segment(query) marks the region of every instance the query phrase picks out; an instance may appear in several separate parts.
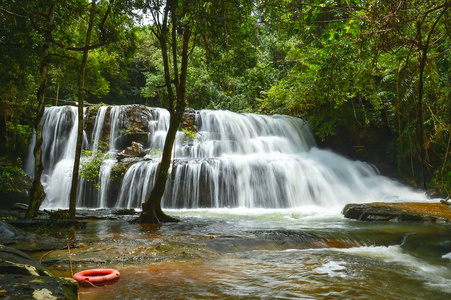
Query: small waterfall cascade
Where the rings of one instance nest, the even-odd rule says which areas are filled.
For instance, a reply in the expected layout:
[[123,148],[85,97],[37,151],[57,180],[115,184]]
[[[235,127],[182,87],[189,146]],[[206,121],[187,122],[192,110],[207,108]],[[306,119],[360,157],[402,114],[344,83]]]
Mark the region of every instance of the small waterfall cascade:
[[[239,114],[227,111],[202,110],[198,111],[190,110],[185,113],[184,121],[177,135],[173,151],[173,160],[162,205],[166,208],[231,208],[236,207],[259,208],[287,208],[307,206],[337,206],[352,202],[363,202],[403,200],[417,201],[426,199],[424,195],[378,174],[375,168],[363,162],[352,161],[333,152],[317,148],[311,130],[306,122],[298,118],[280,115],[268,116],[253,114]],[[109,106],[92,106],[85,110],[84,146],[77,206],[89,208],[140,208],[153,186],[170,118],[168,111],[160,108],[151,108],[139,105]],[[77,108],[68,106],[46,108],[43,120],[43,132],[44,142],[42,146],[45,169],[41,179],[47,196],[42,206],[46,208],[68,208],[77,129]]]

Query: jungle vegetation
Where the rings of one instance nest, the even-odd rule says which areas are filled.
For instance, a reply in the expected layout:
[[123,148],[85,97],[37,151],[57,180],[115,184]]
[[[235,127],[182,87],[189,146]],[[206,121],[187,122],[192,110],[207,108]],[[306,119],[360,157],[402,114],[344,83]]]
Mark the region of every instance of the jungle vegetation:
[[[1,186],[9,188],[20,168],[33,130],[39,133],[39,121],[45,106],[81,103],[132,104],[166,107],[176,116],[186,107],[216,109],[267,114],[285,114],[308,119],[321,145],[335,145],[347,138],[355,153],[347,150],[348,155],[371,160],[374,146],[391,165],[398,178],[424,189],[435,188],[447,196],[451,190],[451,81],[450,74],[451,52],[451,0],[411,0],[378,1],[374,0],[219,0],[215,1],[105,0],[90,1],[86,0],[3,0],[0,6],[0,150]],[[42,193],[36,185],[37,197]]]

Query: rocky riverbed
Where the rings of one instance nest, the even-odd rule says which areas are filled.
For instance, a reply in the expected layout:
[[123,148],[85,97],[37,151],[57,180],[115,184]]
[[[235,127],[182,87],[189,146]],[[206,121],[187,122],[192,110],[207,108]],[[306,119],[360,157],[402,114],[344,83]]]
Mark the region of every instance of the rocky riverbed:
[[[44,238],[33,234],[27,233],[13,226],[8,224],[4,221],[0,221],[0,298],[23,299],[77,299],[78,289],[78,283],[71,278],[54,277],[50,271],[25,253],[16,248],[30,251],[48,249],[54,249],[61,248],[62,242],[53,238]],[[13,247],[9,247],[4,244],[10,244]]]
[[[27,232],[9,224],[5,221],[0,221],[0,297],[17,297],[25,299],[77,299],[78,285],[72,278],[54,277],[49,270],[44,267],[36,260],[31,259],[29,255],[36,257],[35,253],[44,253],[50,250],[67,248],[67,238],[60,239],[55,237],[43,236]],[[451,223],[451,207],[444,203],[436,202],[423,202],[408,203],[382,203],[348,204],[343,210],[343,215],[347,218],[364,221],[409,222],[447,224]],[[156,246],[154,251],[158,252],[159,261],[163,259],[165,253],[170,255],[167,259],[172,260],[180,256],[184,260],[202,255],[210,257],[215,252],[215,257],[223,252],[232,253],[224,244],[224,239],[213,239],[206,247],[203,253],[198,246],[184,246],[179,249],[179,245],[172,251],[166,252]],[[117,222],[126,215],[127,220],[137,213],[133,210],[122,210],[118,211],[106,210],[93,210],[85,212],[80,211],[79,218],[94,220],[103,218],[110,219]],[[258,240],[257,248],[261,247],[262,243],[266,244],[275,242],[270,238],[266,237],[263,241]],[[243,239],[233,240],[233,249],[237,248],[237,243]],[[82,249],[77,258],[83,260]],[[254,236],[256,231],[250,231],[246,234]],[[67,250],[58,250],[60,254]],[[289,238],[291,243],[293,239],[290,234]],[[77,247],[74,243],[71,247]],[[290,244],[289,248],[295,247]],[[130,250],[133,256],[134,251]],[[77,248],[72,250],[77,252]],[[55,275],[66,276],[60,274]]]

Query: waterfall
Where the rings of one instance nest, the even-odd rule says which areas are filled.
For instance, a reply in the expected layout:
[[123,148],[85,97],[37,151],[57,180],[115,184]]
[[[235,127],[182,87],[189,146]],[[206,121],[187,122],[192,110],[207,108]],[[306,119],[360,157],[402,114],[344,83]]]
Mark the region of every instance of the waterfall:
[[42,149],[43,155],[43,163],[45,167],[41,180],[47,196],[45,200],[46,206],[51,207],[55,206],[60,207],[68,207],[72,178],[72,173],[75,154],[77,136],[78,118],[77,107],[64,106],[62,107],[54,107],[46,108],[43,118],[43,127],[42,131],[43,141]]
[[108,106],[102,106],[100,107],[99,107],[95,121],[94,128],[92,134],[91,141],[92,139],[92,144],[91,148],[92,152],[96,153],[99,149],[99,145],[101,142],[100,138],[103,128],[103,126],[105,122],[105,117],[107,110]]
[[[172,163],[162,206],[166,208],[212,208],[235,207],[260,208],[286,208],[308,206],[337,206],[352,202],[363,202],[403,200],[417,201],[425,199],[424,193],[418,192],[380,175],[374,167],[364,162],[350,160],[331,151],[317,148],[309,124],[298,118],[280,115],[268,116],[253,114],[239,114],[227,111],[202,110],[190,113],[191,123],[177,133]],[[97,207],[140,208],[153,186],[170,118],[168,110],[137,105],[99,106],[95,113],[89,114],[90,107],[84,115],[94,119],[85,126],[84,148],[93,151],[92,157],[84,157],[83,162],[87,164],[97,158],[99,162],[97,177],[93,180],[82,180],[78,190],[77,207]],[[76,139],[77,111],[75,107],[47,107],[43,119],[43,154],[45,169],[41,179],[47,195],[42,207],[51,208],[68,208],[69,195]],[[140,142],[146,153],[136,156],[127,155],[123,150],[131,146],[131,142]],[[102,143],[110,146],[100,147]]]
[[33,151],[36,144],[36,134],[34,133],[31,138],[30,143],[28,147],[27,155],[22,167],[24,171],[24,173],[28,175],[30,178],[34,179],[35,173],[35,162],[34,155]]

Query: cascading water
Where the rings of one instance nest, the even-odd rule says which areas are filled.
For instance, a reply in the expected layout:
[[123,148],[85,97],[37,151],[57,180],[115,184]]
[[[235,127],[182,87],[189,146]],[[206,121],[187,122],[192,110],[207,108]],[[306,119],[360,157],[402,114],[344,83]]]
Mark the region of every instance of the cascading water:
[[[187,125],[188,130],[178,132],[173,152],[173,162],[162,205],[167,208],[212,208],[235,207],[260,208],[285,208],[305,206],[341,206],[350,202],[367,202],[400,199],[415,201],[424,200],[425,196],[378,174],[374,168],[366,163],[349,160],[330,151],[317,148],[312,134],[306,122],[297,118],[286,116],[267,116],[252,114],[238,114],[227,111],[203,110],[191,113],[192,124]],[[169,123],[169,114],[166,110],[135,105],[122,106],[101,106],[91,118],[88,107],[85,137],[90,137],[85,143],[84,147],[93,151],[93,156],[101,155],[102,161],[99,167],[99,178],[95,184],[84,181],[79,188],[77,207],[112,207],[139,208],[152,187]],[[43,121],[44,139],[43,147],[45,170],[42,180],[47,196],[42,206],[49,208],[67,208],[71,179],[76,137],[77,111],[74,107],[52,107],[46,109]],[[132,142],[140,142],[144,147],[147,155],[129,155],[124,158],[120,152],[130,146]]]

